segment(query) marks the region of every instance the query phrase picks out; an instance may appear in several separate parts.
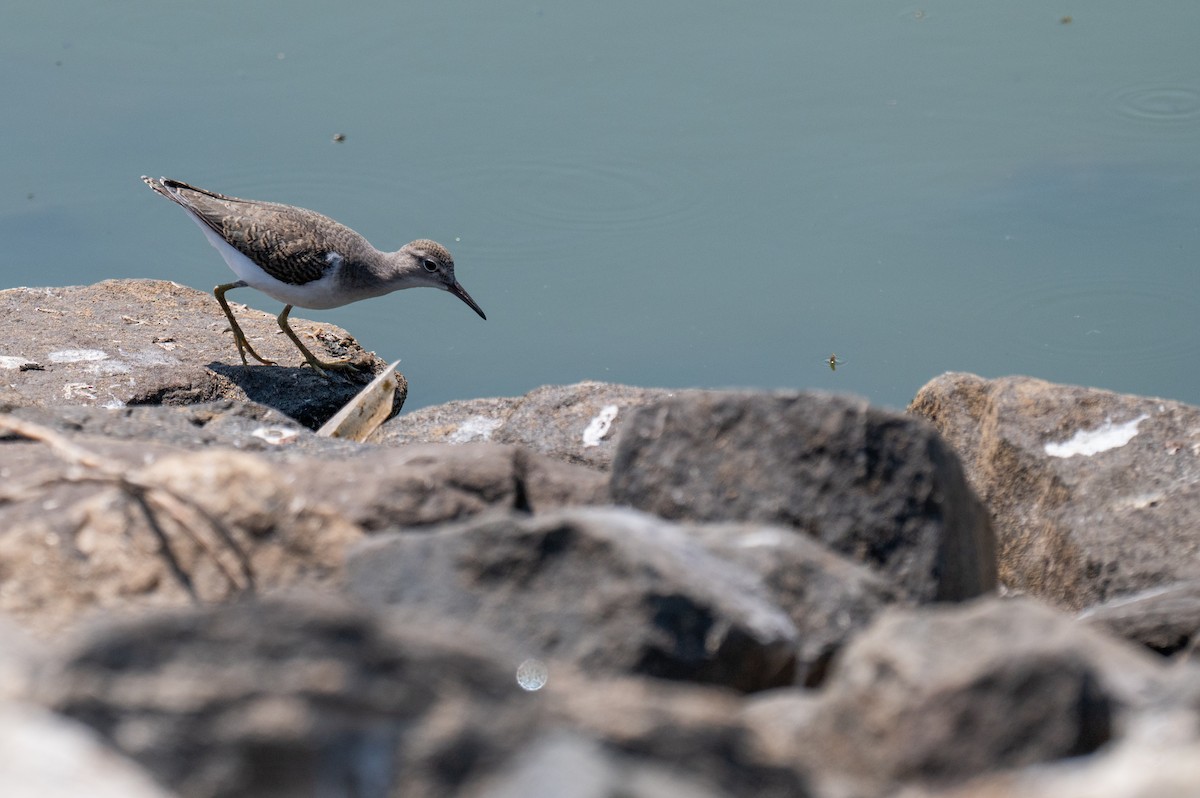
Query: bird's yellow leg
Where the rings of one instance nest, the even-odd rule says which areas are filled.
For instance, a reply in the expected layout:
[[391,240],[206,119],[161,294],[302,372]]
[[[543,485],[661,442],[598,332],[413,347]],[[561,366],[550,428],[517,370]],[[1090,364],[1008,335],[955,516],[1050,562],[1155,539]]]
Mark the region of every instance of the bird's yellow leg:
[[280,327],[283,331],[299,349],[305,357],[310,366],[318,373],[326,377],[324,369],[343,371],[360,370],[358,366],[348,360],[330,361],[323,361],[316,357],[303,343],[288,323],[288,317],[293,307],[289,303],[277,318]]
[[244,287],[248,284],[242,280],[231,283],[219,285],[214,288],[214,294],[229,321],[243,366],[248,365],[245,352],[249,352],[251,356],[264,365],[274,365],[275,362],[264,358],[257,353],[250,344],[237,322],[225,297],[226,292],[234,288]]

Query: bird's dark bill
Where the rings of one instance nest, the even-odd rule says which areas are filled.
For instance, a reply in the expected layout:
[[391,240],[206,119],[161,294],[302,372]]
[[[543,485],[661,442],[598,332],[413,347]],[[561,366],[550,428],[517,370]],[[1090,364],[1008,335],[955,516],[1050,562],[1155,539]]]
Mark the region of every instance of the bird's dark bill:
[[451,287],[450,291],[457,296],[476,312],[482,318],[486,320],[486,315],[476,302],[470,296],[457,280]]

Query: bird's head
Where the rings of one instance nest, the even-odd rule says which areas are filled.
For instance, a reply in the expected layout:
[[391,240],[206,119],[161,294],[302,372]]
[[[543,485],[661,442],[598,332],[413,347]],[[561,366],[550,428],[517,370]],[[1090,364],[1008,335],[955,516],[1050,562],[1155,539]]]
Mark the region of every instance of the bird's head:
[[416,283],[445,290],[455,295],[468,305],[482,318],[486,320],[486,316],[483,311],[457,280],[455,276],[453,258],[447,249],[437,242],[425,239],[410,242],[401,250],[412,259],[415,266],[410,273],[409,279]]

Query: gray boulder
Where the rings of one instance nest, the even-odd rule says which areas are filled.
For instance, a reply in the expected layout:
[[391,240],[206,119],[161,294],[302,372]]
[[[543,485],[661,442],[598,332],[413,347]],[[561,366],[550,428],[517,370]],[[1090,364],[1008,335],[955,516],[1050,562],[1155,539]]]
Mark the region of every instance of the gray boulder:
[[535,452],[569,463],[607,470],[612,460],[619,434],[634,408],[677,394],[673,391],[588,381],[571,385],[541,387],[521,397],[459,401],[413,411],[387,422],[371,441],[391,445],[434,442],[455,443],[486,441],[516,444]]
[[[296,493],[287,473],[257,455],[225,449],[206,449],[193,453],[141,442],[74,439],[48,446],[41,442],[0,442],[6,474],[0,492],[0,573],[4,573],[0,610],[38,635],[51,635],[95,613],[228,600],[247,593],[329,580],[341,570],[345,547],[365,533],[328,507]],[[64,445],[78,448],[64,453]]]
[[[330,581],[341,571],[345,546],[374,530],[456,521],[493,508],[531,512],[603,500],[607,488],[603,474],[504,445],[368,447],[324,439],[254,411],[257,406],[235,405],[232,409],[217,407],[119,409],[75,408],[58,416],[46,408],[24,408],[0,419],[0,424],[25,423],[26,437],[0,439],[0,572],[7,574],[0,589],[0,610],[36,634],[52,634],[92,613],[227,600],[246,593]],[[186,450],[190,435],[199,451]]]
[[441,444],[412,445],[394,448],[372,447],[351,458],[325,463],[310,461],[290,463],[287,478],[300,495],[316,498],[338,514],[370,532],[405,527],[417,527],[462,520],[491,509],[539,512],[559,507],[603,502],[607,494],[604,476],[591,469],[564,464],[510,445],[474,443],[460,446]]
[[762,745],[781,761],[797,761],[831,779],[858,782],[867,794],[889,784],[908,782],[942,784],[963,780],[991,770],[1026,766],[1095,752],[1112,739],[1132,708],[1148,706],[1170,683],[1170,674],[1151,655],[1095,632],[1054,611],[1027,600],[1003,600],[991,598],[959,606],[938,605],[890,610],[842,651],[823,690],[816,695],[785,691],[765,694],[747,708],[747,721],[758,728]]
[[756,744],[756,730],[741,717],[744,698],[728,690],[646,678],[601,678],[560,666],[545,688],[547,725],[554,729],[568,729],[629,756],[624,762],[641,761],[667,767],[721,794],[762,798],[802,798],[811,794],[807,772],[795,761],[783,763],[771,761]]
[[1200,742],[1195,739],[1164,738],[1161,732],[1153,739],[1141,739],[1109,749],[1088,757],[1063,760],[1041,766],[990,774],[949,789],[905,793],[913,798],[1192,798],[1200,793]]
[[579,509],[528,517],[510,515],[480,519],[458,527],[420,534],[410,532],[375,536],[356,547],[347,560],[346,590],[371,606],[417,607],[502,633],[532,657],[564,660],[595,674],[637,674],[727,686],[746,691],[790,683],[794,675],[796,631],[787,616],[773,604],[752,573],[714,557],[674,525],[629,510]]
[[956,457],[931,427],[912,418],[870,407],[864,400],[812,393],[774,393],[705,392],[681,396],[638,409],[624,428],[610,475],[613,500],[666,518],[691,521],[748,521],[792,527],[812,536],[836,551],[881,570],[915,600],[956,600],[985,593],[995,587],[994,537],[985,510],[967,484]]
[[241,602],[218,608],[153,615],[101,627],[70,643],[58,666],[46,669],[34,694],[41,703],[96,730],[116,749],[138,762],[160,782],[187,796],[376,796],[399,795],[432,796],[459,794],[469,783],[499,768],[535,729],[540,704],[519,688],[502,653],[493,655],[486,642],[431,619],[408,618],[387,624],[327,596]]
[[543,794],[592,796],[602,787],[632,795],[756,795],[765,798],[800,798],[809,794],[801,773],[762,760],[740,715],[735,692],[641,679],[603,680],[558,663],[540,691],[517,681],[519,653],[494,637],[427,613],[398,610],[376,615],[325,594],[295,594],[264,600],[245,600],[221,607],[179,610],[102,624],[66,639],[56,660],[39,670],[30,695],[40,703],[88,727],[182,796],[419,796]]
[[1136,594],[1113,599],[1085,610],[1079,614],[1079,619],[1093,626],[1147,647],[1162,654],[1170,655],[1182,652],[1186,656],[1200,647],[1200,580],[1192,580],[1150,589]]
[[970,481],[991,510],[997,527],[1001,580],[1012,590],[1031,593],[1068,609],[1082,609],[1116,597],[1200,576],[1200,558],[1187,555],[1200,547],[1200,452],[1194,433],[1200,426],[1200,408],[1164,400],[1054,384],[1021,376],[989,380],[974,375],[950,373],[929,382],[917,395],[909,410],[931,421],[964,461]]
[[714,555],[756,574],[775,603],[788,614],[798,632],[796,681],[813,688],[825,678],[830,661],[843,645],[868,626],[887,606],[904,600],[903,592],[877,572],[836,554],[820,543],[791,529],[750,524],[698,524],[683,527],[690,537]]
[[733,798],[733,794],[715,790],[690,774],[682,767],[673,768],[649,763],[605,747],[587,738],[560,731],[544,735],[522,751],[508,771],[484,788],[480,798],[529,798],[533,796],[552,796],[556,798],[606,798],[611,795],[626,798]]

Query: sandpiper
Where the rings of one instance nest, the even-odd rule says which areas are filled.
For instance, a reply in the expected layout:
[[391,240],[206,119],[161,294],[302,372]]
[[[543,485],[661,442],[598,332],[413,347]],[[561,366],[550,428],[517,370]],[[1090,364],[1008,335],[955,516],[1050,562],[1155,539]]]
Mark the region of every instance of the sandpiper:
[[450,291],[486,320],[485,314],[456,279],[452,256],[440,243],[424,239],[410,242],[396,252],[381,252],[355,231],[319,213],[290,205],[234,198],[202,189],[175,180],[142,176],[142,180],[155,191],[184,208],[240,280],[215,286],[214,294],[230,323],[242,362],[247,365],[246,352],[262,364],[275,365],[255,352],[235,319],[224,296],[229,289],[250,286],[286,304],[277,318],[280,328],[302,352],[308,364],[325,377],[324,369],[344,370],[356,368],[347,361],[321,361],[301,341],[286,320],[294,306],[323,310],[403,289],[424,286]]

